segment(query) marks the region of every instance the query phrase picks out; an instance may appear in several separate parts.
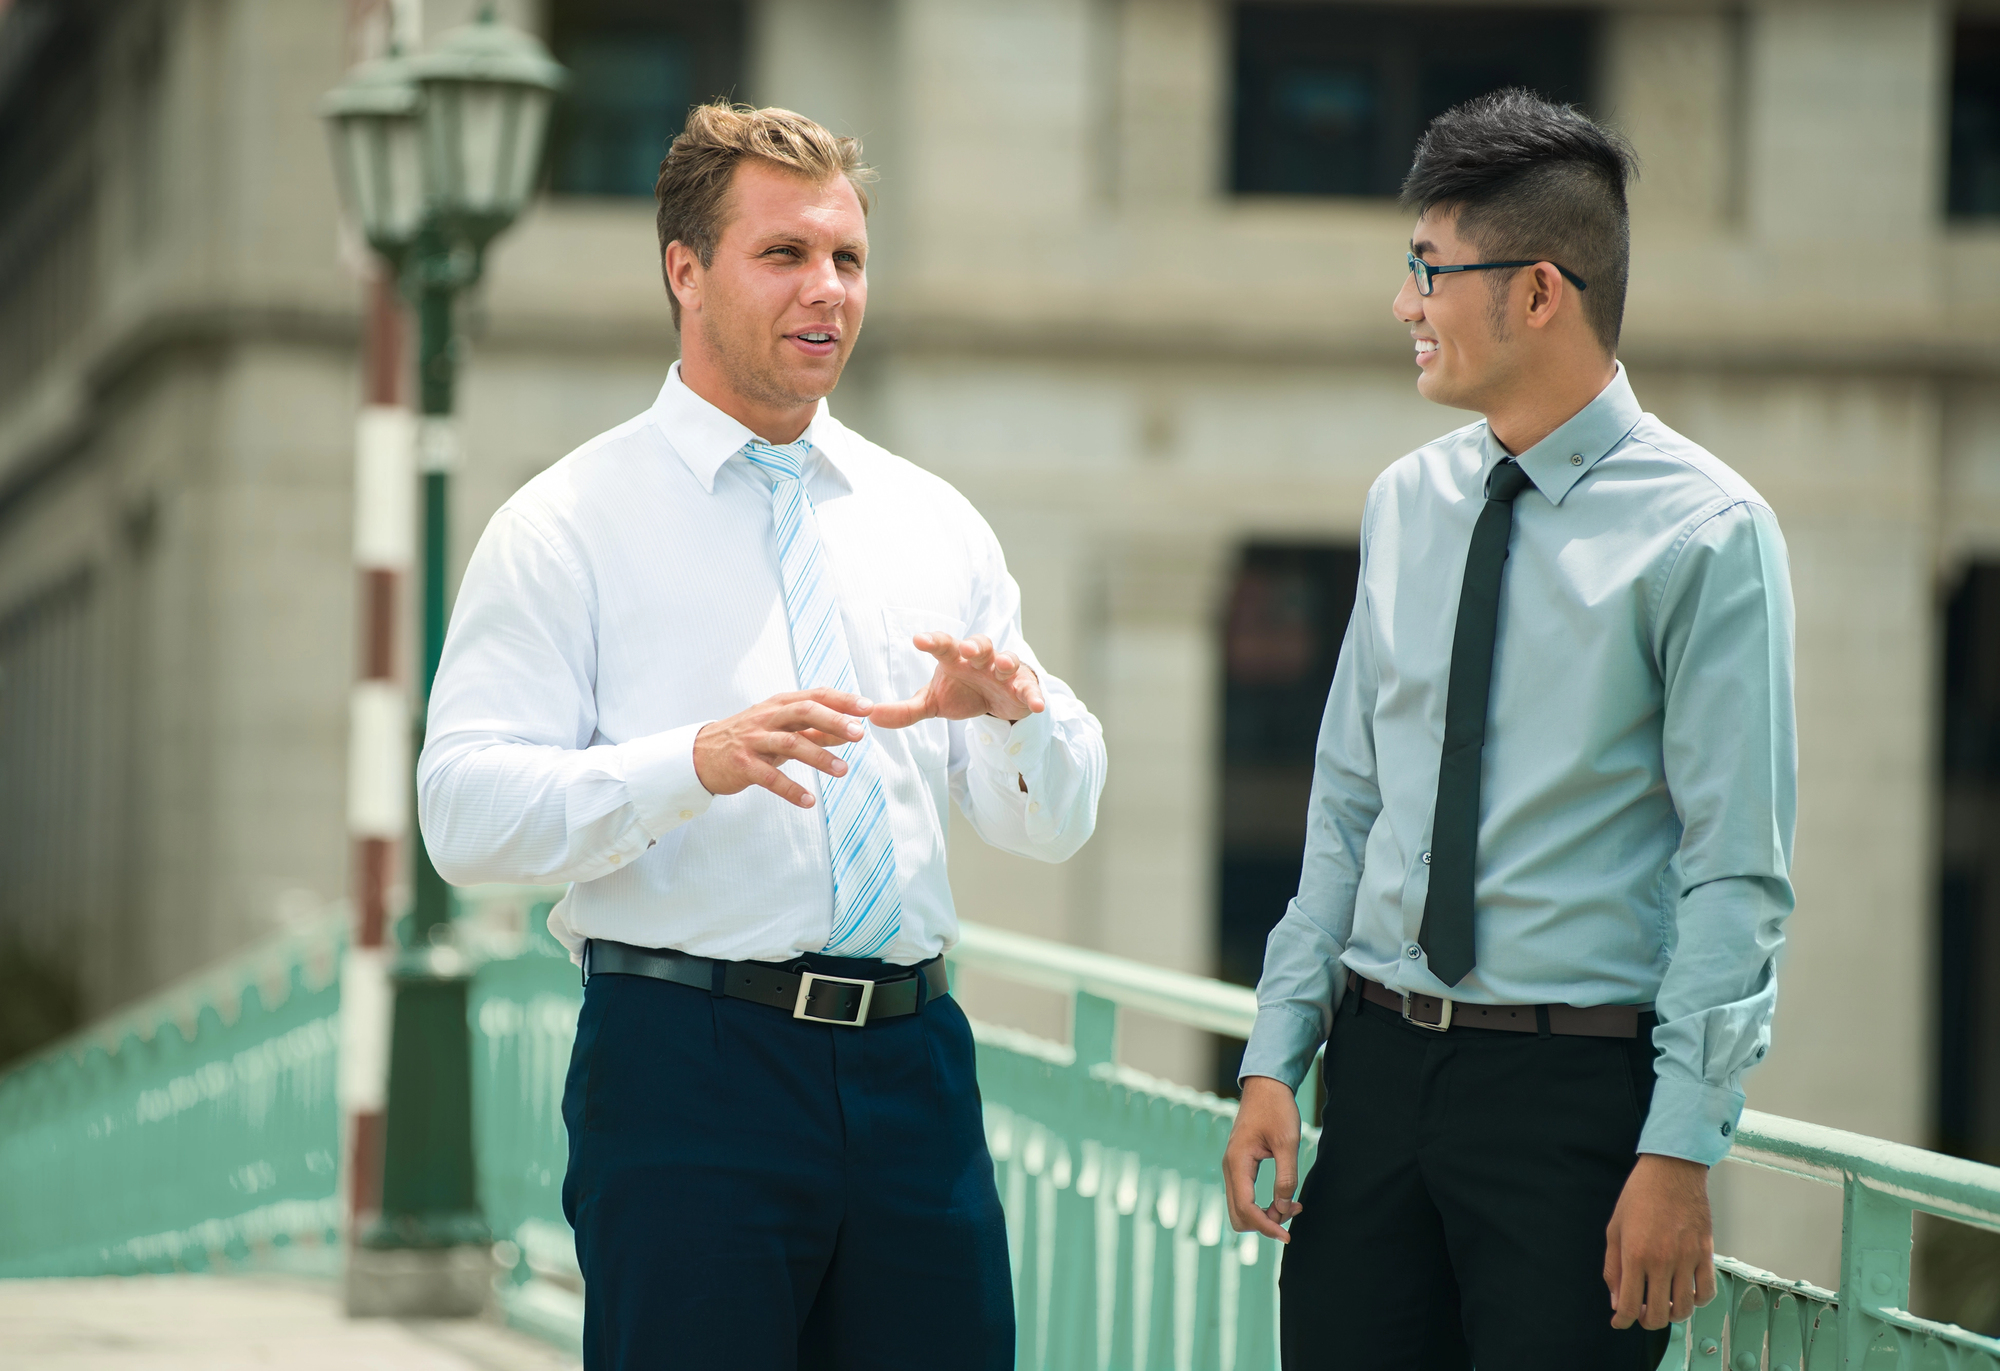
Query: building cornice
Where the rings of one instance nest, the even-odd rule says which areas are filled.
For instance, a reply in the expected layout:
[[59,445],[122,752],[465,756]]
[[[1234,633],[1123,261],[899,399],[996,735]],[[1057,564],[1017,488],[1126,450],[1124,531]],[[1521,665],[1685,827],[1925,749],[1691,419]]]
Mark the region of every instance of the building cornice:
[[359,312],[286,305],[262,306],[231,305],[162,308],[141,314],[119,326],[100,328],[79,342],[69,355],[53,361],[0,412],[0,519],[6,519],[47,480],[85,454],[108,413],[114,394],[151,366],[176,353],[232,348],[258,342],[327,347],[353,351],[360,342]]

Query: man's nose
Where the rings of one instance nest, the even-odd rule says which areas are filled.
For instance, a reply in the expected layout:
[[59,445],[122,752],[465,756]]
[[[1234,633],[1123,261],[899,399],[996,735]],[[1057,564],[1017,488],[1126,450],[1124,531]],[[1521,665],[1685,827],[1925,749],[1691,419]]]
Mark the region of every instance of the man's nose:
[[1392,304],[1392,312],[1399,321],[1413,324],[1424,319],[1423,298],[1417,291],[1414,272],[1407,275]]
[[808,306],[837,305],[845,301],[846,289],[834,260],[830,256],[815,263],[809,272],[800,296],[801,303]]

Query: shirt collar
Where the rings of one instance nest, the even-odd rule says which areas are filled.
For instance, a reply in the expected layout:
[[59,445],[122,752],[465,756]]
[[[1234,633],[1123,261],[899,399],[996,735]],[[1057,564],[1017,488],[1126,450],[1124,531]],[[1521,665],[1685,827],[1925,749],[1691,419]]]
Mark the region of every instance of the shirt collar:
[[[716,476],[723,464],[759,435],[690,389],[681,378],[681,364],[677,360],[671,367],[651,412],[652,419],[689,470],[709,493],[713,493]],[[823,458],[838,465],[832,439],[839,426],[831,419],[826,400],[821,398],[814,418],[800,436]]]
[[[1559,505],[1573,486],[1632,431],[1642,414],[1621,361],[1617,363],[1613,378],[1598,395],[1550,435],[1514,458],[1538,489],[1553,504]],[[1507,455],[1489,427],[1483,429],[1484,470],[1488,471]]]

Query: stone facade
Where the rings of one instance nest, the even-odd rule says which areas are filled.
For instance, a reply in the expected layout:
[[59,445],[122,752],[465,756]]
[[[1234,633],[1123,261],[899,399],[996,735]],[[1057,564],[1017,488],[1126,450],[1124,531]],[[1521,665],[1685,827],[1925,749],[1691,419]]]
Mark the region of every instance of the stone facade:
[[[1096,840],[1071,864],[1045,868],[954,839],[954,883],[967,916],[1201,972],[1214,961],[1221,607],[1239,548],[1252,539],[1352,541],[1370,480],[1401,452],[1465,420],[1417,398],[1404,329],[1390,317],[1408,218],[1385,202],[1228,195],[1229,6],[1210,0],[761,0],[750,8],[745,99],[792,106],[863,138],[881,173],[868,330],[834,404],[849,424],[955,482],[995,524],[1024,590],[1029,636],[1104,719],[1114,761]],[[355,652],[349,503],[361,294],[312,106],[345,67],[347,15],[336,0],[165,0],[74,8],[30,72],[6,66],[8,43],[58,8],[19,0],[0,24],[0,118],[32,125],[0,162],[1,293],[0,508],[0,655],[18,606],[83,575],[89,745],[60,783],[86,837],[60,849],[89,885],[4,915],[78,955],[91,1013],[187,971],[345,888],[344,735]],[[1940,210],[1950,11],[1923,0],[1771,0],[1741,8],[1618,2],[1602,16],[1598,100],[1642,154],[1624,356],[1643,404],[1741,470],[1776,507],[1791,546],[1799,612],[1800,819],[1797,886],[1773,1055],[1750,1079],[1751,1106],[1910,1142],[1931,1141],[1939,596],[1968,559],[2000,557],[2000,233],[1956,226]],[[675,351],[645,201],[545,201],[498,246],[466,315],[465,464],[452,524],[458,565],[499,501],[550,460],[647,405]],[[1722,1248],[1785,1273],[1830,1281],[1839,1214],[1832,1195],[1721,1170]],[[1157,1026],[1131,1024],[1128,1060],[1203,1081],[1207,1044]],[[1053,1007],[1026,998],[993,1009],[1060,1033]],[[432,32],[468,7],[430,0]]]

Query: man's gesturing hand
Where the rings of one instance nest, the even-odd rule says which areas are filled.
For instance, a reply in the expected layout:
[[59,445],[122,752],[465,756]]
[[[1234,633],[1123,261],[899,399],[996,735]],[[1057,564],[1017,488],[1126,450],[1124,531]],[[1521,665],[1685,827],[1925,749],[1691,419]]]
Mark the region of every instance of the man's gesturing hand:
[[815,801],[811,793],[778,770],[783,761],[798,760],[835,778],[846,773],[847,763],[826,749],[858,740],[864,735],[861,720],[877,707],[858,695],[826,688],[782,693],[728,718],[708,724],[698,732],[692,749],[698,780],[713,796],[736,794],[752,786],[762,786],[799,807],[811,808]]
[[1707,1304],[1715,1295],[1712,1229],[1706,1184],[1707,1168],[1695,1162],[1656,1154],[1641,1154],[1627,1180],[1608,1228],[1604,1275],[1613,1307],[1612,1327],[1623,1329],[1637,1322],[1654,1331],[1687,1318],[1695,1307]]
[[[1301,1123],[1296,1101],[1290,1089],[1275,1078],[1252,1076],[1244,1078],[1238,1114],[1226,1147],[1223,1167],[1229,1216],[1234,1230],[1258,1232],[1287,1244],[1291,1236],[1282,1225],[1301,1212],[1302,1206],[1292,1199],[1297,1183],[1297,1162]],[[1269,1158],[1277,1162],[1273,1204],[1267,1208],[1258,1207],[1254,1195],[1256,1179],[1262,1160]]]
[[939,664],[927,687],[904,701],[876,705],[871,718],[879,727],[900,728],[931,718],[960,720],[988,714],[1012,722],[1046,709],[1037,674],[1012,654],[996,651],[991,640],[982,634],[962,640],[943,632],[914,634],[912,644],[936,658]]

